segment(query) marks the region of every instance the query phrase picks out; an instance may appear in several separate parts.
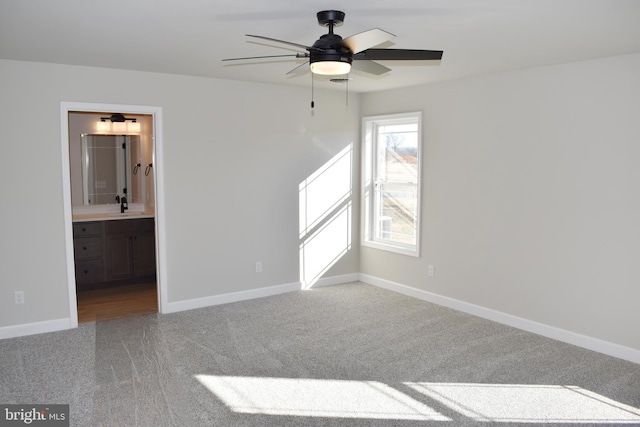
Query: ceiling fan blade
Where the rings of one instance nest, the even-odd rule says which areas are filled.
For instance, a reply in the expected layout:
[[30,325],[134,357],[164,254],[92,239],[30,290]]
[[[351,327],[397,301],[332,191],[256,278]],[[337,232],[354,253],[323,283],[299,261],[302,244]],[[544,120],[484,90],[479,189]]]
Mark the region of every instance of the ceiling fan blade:
[[352,56],[354,60],[441,60],[444,51],[430,50],[400,49],[368,49]]
[[353,54],[357,53],[381,44],[392,39],[395,35],[380,29],[376,28],[350,36],[342,40],[342,44],[350,49]]
[[391,71],[391,69],[378,63],[372,61],[364,60],[355,61],[351,64],[353,69],[375,75],[381,75],[387,72]]
[[256,35],[246,34],[247,37],[252,37],[267,40],[285,44],[292,46],[293,46],[306,50],[315,50],[315,48],[314,48],[300,44],[281,40],[262,36]]
[[296,58],[300,57],[299,54],[290,54],[286,55],[274,55],[262,56],[246,57],[230,58],[222,59],[222,61],[231,61],[241,60],[262,59],[270,58],[287,57],[292,57]]
[[290,75],[294,74],[303,73],[309,71],[309,68],[303,68],[304,66],[308,66],[309,62],[308,61],[297,66],[285,74]]

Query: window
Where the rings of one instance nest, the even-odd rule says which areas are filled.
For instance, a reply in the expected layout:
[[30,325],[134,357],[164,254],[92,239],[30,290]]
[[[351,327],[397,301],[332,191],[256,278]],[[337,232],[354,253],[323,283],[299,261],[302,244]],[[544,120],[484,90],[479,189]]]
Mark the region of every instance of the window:
[[421,167],[420,157],[421,147],[421,112],[407,113],[363,118],[362,171],[362,245],[415,256],[419,256],[420,183]]

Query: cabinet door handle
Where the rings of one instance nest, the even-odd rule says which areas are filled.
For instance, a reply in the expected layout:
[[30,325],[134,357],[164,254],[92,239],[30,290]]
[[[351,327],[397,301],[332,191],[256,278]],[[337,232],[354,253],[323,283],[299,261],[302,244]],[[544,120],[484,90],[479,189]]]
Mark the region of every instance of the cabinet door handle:
[[87,230],[83,227],[82,230],[84,232]]
[[84,270],[84,274],[87,274],[88,272],[88,270]]
[[85,250],[87,250],[86,246],[83,246],[83,250],[87,251]]

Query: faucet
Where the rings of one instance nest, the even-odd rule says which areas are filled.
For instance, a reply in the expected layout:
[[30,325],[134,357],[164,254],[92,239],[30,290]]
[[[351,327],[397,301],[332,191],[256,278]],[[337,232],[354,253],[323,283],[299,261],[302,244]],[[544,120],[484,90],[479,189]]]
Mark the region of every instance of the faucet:
[[121,204],[120,209],[121,209],[121,213],[123,213],[128,209],[128,205],[126,197],[122,196],[120,199]]

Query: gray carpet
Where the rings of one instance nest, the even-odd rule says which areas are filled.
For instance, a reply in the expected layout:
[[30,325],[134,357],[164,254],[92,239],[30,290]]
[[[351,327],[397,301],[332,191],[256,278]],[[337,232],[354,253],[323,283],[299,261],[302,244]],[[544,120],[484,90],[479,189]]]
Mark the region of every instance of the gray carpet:
[[83,324],[78,329],[0,341],[0,403],[70,403],[72,426],[456,426],[518,425],[640,425],[640,365],[606,356],[368,285],[352,283],[166,315],[151,315]]

